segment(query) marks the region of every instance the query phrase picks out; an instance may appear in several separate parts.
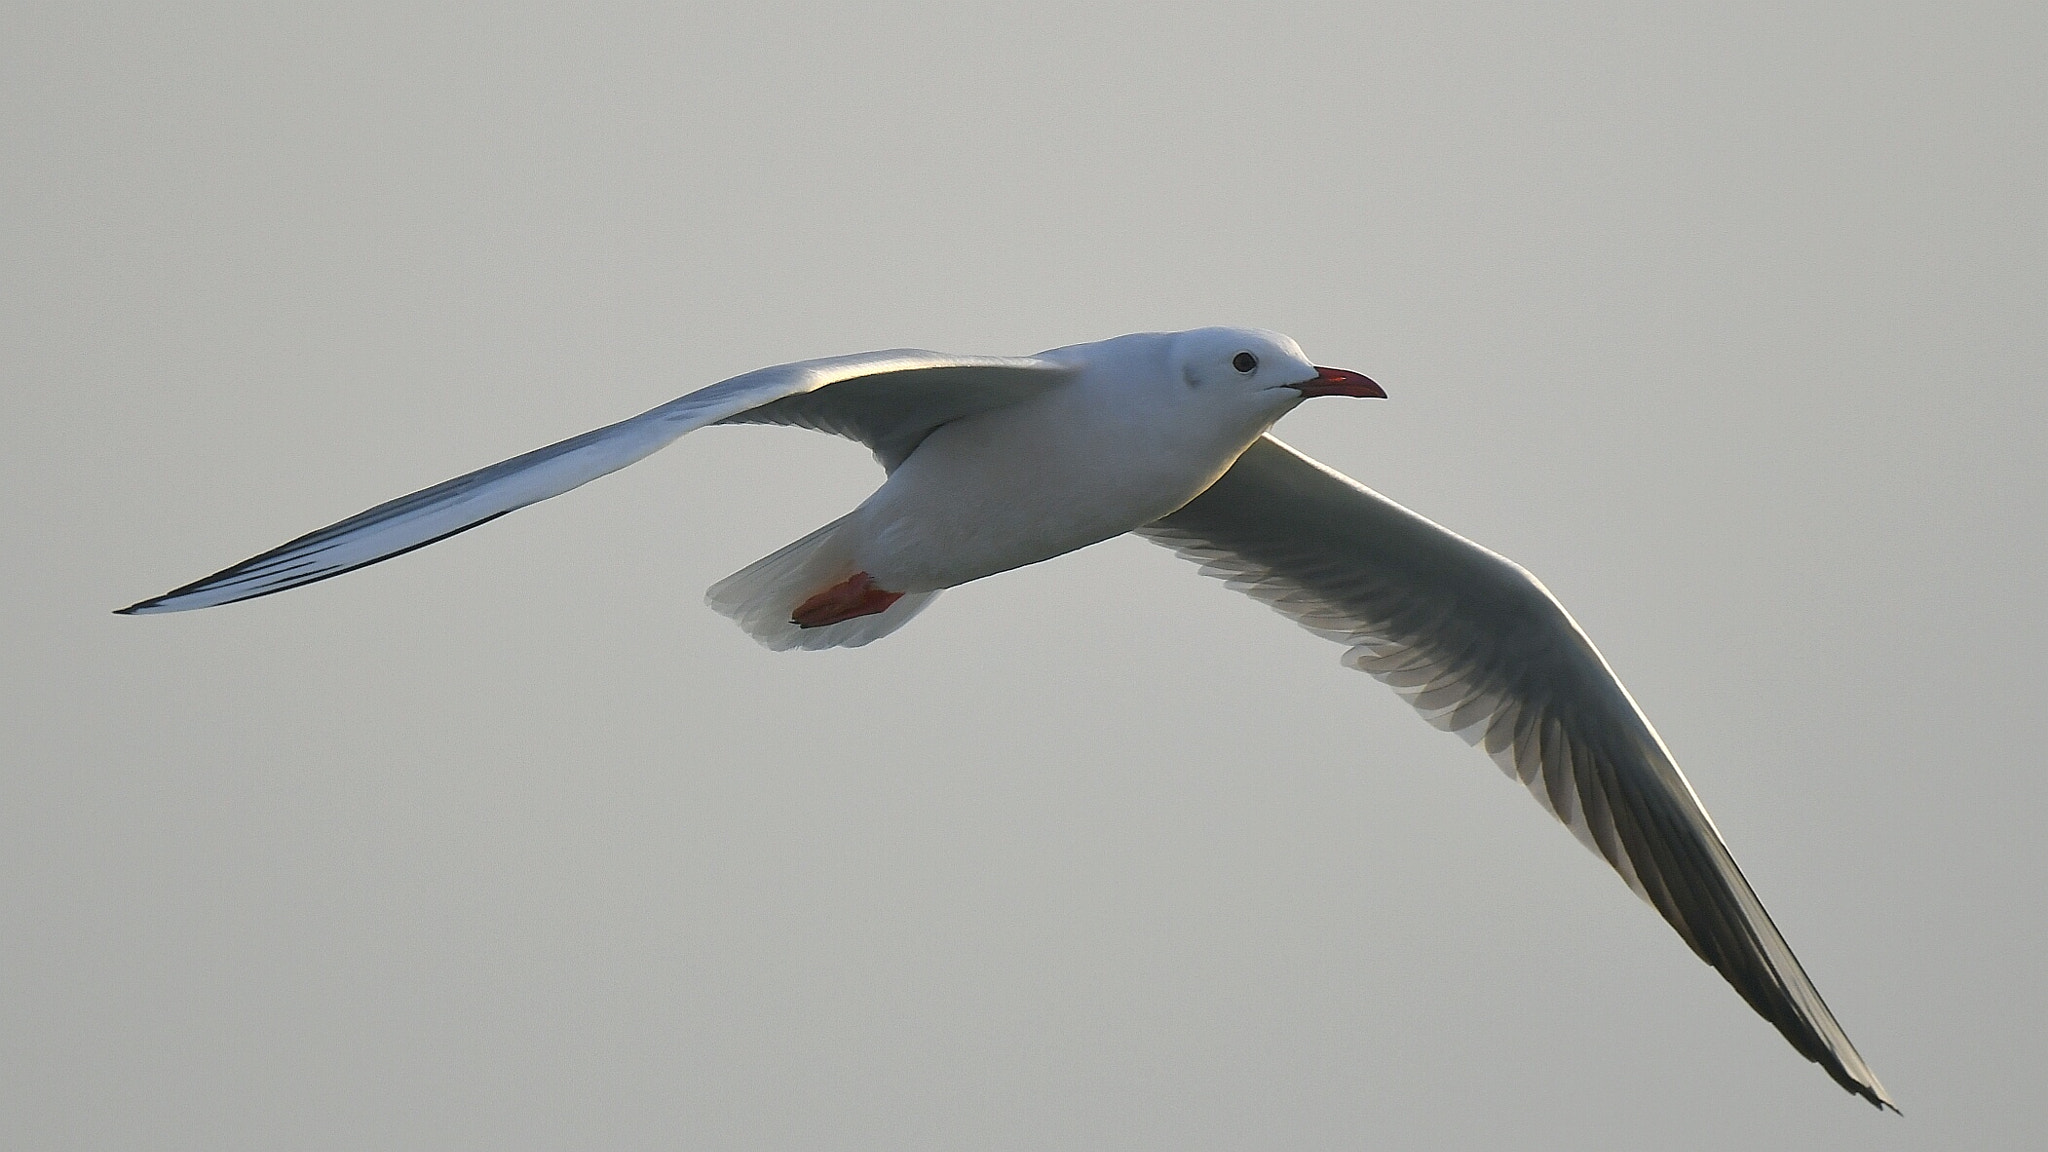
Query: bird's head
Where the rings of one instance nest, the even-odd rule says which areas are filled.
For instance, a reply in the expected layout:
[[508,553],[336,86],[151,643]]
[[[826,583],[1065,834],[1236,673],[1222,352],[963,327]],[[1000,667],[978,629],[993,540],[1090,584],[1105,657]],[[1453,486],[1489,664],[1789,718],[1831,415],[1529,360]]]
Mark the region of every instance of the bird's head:
[[1237,408],[1271,410],[1273,420],[1306,397],[1335,395],[1385,398],[1385,392],[1373,381],[1359,373],[1317,366],[1309,361],[1294,340],[1282,334],[1261,329],[1216,327],[1190,330],[1175,335],[1172,348],[1173,364],[1188,387],[1209,402]]

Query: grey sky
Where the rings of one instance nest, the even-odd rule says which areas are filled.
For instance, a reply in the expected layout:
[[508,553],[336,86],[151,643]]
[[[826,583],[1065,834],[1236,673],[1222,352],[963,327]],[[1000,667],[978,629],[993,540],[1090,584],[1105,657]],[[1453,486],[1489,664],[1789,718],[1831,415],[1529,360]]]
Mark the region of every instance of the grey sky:
[[[2040,1139],[2047,865],[2039,728],[2048,483],[2043,18],[2039,5],[1092,6],[526,11],[8,7],[0,16],[0,474],[5,480],[0,738],[0,1142],[12,1147],[1288,1148],[1293,1147],[2022,1148]],[[857,652],[768,654],[699,603],[704,586],[856,503],[880,475],[857,446],[783,429],[707,429],[638,467],[419,554],[284,596],[169,619],[107,614],[366,506],[766,363],[897,345],[994,354],[1209,322],[1265,325],[1387,385],[1389,402],[1307,404],[1281,437],[1537,572],[1587,628],[1666,738],[1824,995],[1907,1115],[1879,1116],[1806,1063],[1521,790],[1315,638],[1131,539],[953,591],[901,634]]]

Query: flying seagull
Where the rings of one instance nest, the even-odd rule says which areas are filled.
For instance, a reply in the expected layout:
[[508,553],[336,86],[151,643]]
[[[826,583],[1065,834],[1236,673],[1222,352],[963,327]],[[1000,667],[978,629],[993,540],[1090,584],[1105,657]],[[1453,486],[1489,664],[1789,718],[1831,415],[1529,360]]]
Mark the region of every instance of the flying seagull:
[[316,582],[423,547],[626,466],[707,424],[788,424],[852,438],[871,449],[888,479],[857,509],[712,586],[706,601],[771,649],[861,646],[900,628],[945,589],[1136,531],[1346,648],[1344,662],[1394,687],[1433,724],[1481,746],[1649,904],[1804,1056],[1871,1104],[1896,1109],[1833,1016],[1750,887],[1669,751],[1577,623],[1529,572],[1282,444],[1267,429],[1309,396],[1385,397],[1365,375],[1313,365],[1289,337],[1258,329],[1208,328],[1176,333],[1141,333],[1014,358],[952,356],[917,350],[882,351],[768,367],[709,386],[639,415],[387,502],[122,612],[147,615],[225,604]]

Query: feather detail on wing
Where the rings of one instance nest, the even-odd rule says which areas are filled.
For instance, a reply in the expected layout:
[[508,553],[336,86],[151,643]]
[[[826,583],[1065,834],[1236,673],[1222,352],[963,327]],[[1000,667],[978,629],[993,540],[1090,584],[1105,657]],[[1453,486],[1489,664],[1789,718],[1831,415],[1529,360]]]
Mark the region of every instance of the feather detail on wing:
[[1070,378],[1070,368],[1040,359],[951,356],[916,350],[895,350],[795,363],[757,370],[700,390],[629,419],[541,448],[368,509],[193,583],[118,611],[126,615],[174,612],[250,599],[322,580],[426,546],[634,463],[699,427],[722,422],[786,423],[827,431],[861,441],[891,470],[934,428],[952,419],[1016,402]]
[[1213,486],[1182,509],[1138,530],[1319,634],[1349,646],[1344,662],[1390,684],[1434,724],[1479,745],[1602,858],[1803,1055],[1820,1064],[1841,1086],[1884,1108],[1892,1104],[1840,1027],[1767,914],[1664,744],[1578,625],[1535,578],[1514,564],[1428,521],[1269,437],[1261,438]]

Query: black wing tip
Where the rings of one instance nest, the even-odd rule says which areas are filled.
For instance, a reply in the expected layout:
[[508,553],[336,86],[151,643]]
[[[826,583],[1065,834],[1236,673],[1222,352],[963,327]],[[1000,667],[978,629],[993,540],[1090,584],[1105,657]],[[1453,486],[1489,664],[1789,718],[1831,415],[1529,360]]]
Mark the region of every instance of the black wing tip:
[[192,589],[181,588],[158,596],[139,601],[126,607],[113,610],[113,614],[127,616],[151,614],[159,614],[165,611],[179,611],[176,607],[165,608],[173,601]]
[[1881,1112],[1888,1111],[1895,1115],[1904,1115],[1879,1085],[1872,1083],[1858,1083],[1850,1090],[1869,1102]]
[[1815,1061],[1821,1064],[1833,1079],[1848,1092],[1866,1101],[1881,1112],[1888,1111],[1896,1115],[1904,1115],[1873,1076],[1866,1080],[1855,1076],[1831,1061]]

